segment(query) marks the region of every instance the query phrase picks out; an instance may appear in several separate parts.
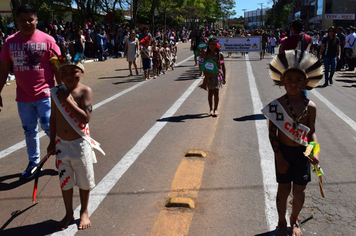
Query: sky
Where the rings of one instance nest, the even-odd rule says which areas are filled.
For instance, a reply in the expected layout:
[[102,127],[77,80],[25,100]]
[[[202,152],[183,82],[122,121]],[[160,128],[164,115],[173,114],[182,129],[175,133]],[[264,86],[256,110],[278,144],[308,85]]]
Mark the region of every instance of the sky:
[[242,9],[246,9],[246,13],[248,11],[256,10],[257,8],[261,8],[261,4],[259,3],[263,3],[263,8],[269,7],[270,8],[271,8],[273,4],[273,0],[234,0],[235,2],[235,7],[234,9],[236,13],[236,17],[244,16],[244,13]]

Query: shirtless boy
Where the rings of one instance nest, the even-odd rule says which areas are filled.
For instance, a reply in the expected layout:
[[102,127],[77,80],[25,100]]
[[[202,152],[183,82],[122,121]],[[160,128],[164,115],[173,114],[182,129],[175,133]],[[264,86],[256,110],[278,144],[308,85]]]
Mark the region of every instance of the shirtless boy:
[[81,136],[72,126],[67,119],[66,115],[61,112],[60,108],[65,108],[68,113],[79,126],[84,127],[89,123],[92,112],[92,90],[88,87],[80,83],[80,81],[84,73],[84,66],[79,62],[71,62],[67,61],[59,66],[58,69],[63,84],[52,89],[51,92],[52,97],[50,102],[52,102],[50,123],[50,143],[47,149],[48,152],[57,151],[56,163],[58,170],[61,190],[66,212],[65,216],[61,221],[56,224],[56,229],[63,230],[74,220],[73,201],[73,186],[77,185],[79,189],[81,205],[80,218],[78,229],[81,230],[89,228],[91,224],[88,213],[88,206],[90,190],[95,186],[93,165],[96,161],[91,146],[88,141]]
[[[292,236],[301,236],[302,232],[299,225],[299,214],[303,206],[305,198],[305,191],[307,183],[311,180],[310,161],[304,154],[307,144],[313,141],[318,143],[317,137],[315,131],[316,109],[316,105],[302,94],[302,89],[311,89],[317,86],[323,75],[323,69],[319,60],[313,55],[306,52],[303,55],[303,63],[299,63],[300,54],[295,58],[295,50],[288,50],[275,57],[270,64],[270,74],[273,80],[279,84],[285,86],[286,94],[267,105],[262,111],[265,116],[269,119],[269,138],[275,155],[276,169],[276,175],[278,186],[276,202],[279,219],[277,230],[277,236],[288,236],[286,219],[287,199],[292,189],[293,197],[292,210],[290,218],[290,223],[292,230]],[[288,65],[283,69],[280,65],[281,61],[287,61]],[[319,161],[318,153],[312,163],[316,165]]]

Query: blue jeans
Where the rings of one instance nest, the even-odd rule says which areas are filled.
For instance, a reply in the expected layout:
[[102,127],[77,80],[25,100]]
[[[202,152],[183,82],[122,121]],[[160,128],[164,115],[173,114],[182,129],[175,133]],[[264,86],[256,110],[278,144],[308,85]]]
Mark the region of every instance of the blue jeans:
[[50,127],[51,103],[50,97],[34,102],[17,102],[18,107],[18,111],[22,124],[24,130],[25,138],[27,149],[28,156],[30,161],[38,163],[40,160],[40,149],[38,133],[38,120],[40,120],[41,127],[49,137]]
[[[326,57],[326,55],[323,59],[325,68],[324,67],[325,71],[324,73],[325,75],[325,84],[328,84],[329,80],[331,82],[336,69],[336,65],[337,59],[336,57]],[[329,72],[329,66],[331,66],[330,74]]]
[[103,52],[104,50],[103,45],[98,45],[99,52],[98,53],[98,57],[99,61],[103,61]]

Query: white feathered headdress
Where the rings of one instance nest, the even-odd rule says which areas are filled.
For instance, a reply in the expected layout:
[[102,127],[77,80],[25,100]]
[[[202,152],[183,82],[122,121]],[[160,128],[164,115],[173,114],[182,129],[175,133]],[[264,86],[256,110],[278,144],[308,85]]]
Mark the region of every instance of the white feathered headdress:
[[323,76],[323,65],[317,57],[310,53],[308,53],[306,49],[302,54],[301,51],[296,49],[297,50],[287,50],[278,55],[271,61],[269,66],[270,70],[269,74],[276,84],[281,85],[281,77],[284,77],[285,73],[291,69],[295,69],[299,70],[304,73],[304,74],[309,80],[308,85],[307,83],[306,89],[310,90],[316,87],[322,78]]

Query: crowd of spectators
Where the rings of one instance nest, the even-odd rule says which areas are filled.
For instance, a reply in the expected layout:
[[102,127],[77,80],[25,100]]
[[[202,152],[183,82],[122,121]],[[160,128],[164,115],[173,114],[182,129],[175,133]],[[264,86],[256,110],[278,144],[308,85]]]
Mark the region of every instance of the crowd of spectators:
[[[81,27],[77,24],[73,22],[67,22],[54,20],[53,22],[47,23],[39,21],[37,28],[53,37],[61,50],[61,54],[65,54],[69,53],[74,54],[77,52],[82,52],[84,58],[97,58],[100,60],[104,60],[109,56],[119,57],[123,56],[124,47],[127,39],[130,35],[131,28],[129,23],[122,23],[110,24],[106,21],[100,23],[92,21],[92,19],[88,19],[84,27]],[[151,35],[157,40],[165,41],[166,39],[172,40],[172,36],[176,42],[181,41],[185,42],[188,40],[190,31],[185,29],[183,26],[179,28],[165,30],[162,28],[158,28],[154,30]],[[0,24],[0,50],[6,38],[17,31],[15,24],[10,22],[10,18],[9,17],[5,25]],[[134,29],[137,33],[136,37],[139,38],[140,35],[146,27],[142,26]],[[0,23],[1,21],[1,14],[0,16]]]

